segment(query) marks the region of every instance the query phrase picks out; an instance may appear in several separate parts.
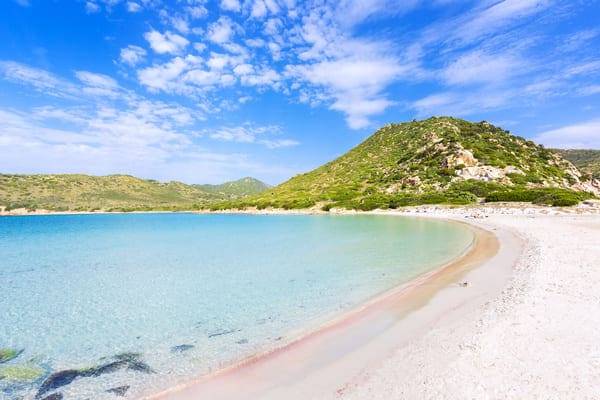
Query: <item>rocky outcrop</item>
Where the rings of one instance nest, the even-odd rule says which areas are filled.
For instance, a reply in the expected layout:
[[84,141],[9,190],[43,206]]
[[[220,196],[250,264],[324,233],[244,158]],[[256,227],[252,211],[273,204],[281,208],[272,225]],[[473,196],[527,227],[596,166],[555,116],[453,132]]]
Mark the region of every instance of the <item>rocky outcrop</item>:
[[471,151],[461,148],[459,148],[456,152],[447,156],[442,162],[442,167],[447,168],[454,168],[459,166],[472,167],[478,165],[478,160],[476,159]]
[[477,166],[466,167],[456,171],[457,176],[465,180],[473,179],[483,181],[501,181],[504,183],[510,183],[510,179],[506,175],[513,174],[524,175],[524,172],[513,166],[508,166],[504,168],[500,168],[487,165]]
[[457,176],[466,180],[475,179],[473,180],[488,181],[503,179],[506,175],[502,169],[490,166],[473,166],[469,167],[466,167],[456,171]]
[[584,181],[580,181],[571,186],[574,189],[580,191],[584,191],[592,193],[596,196],[600,196],[600,179],[590,179],[592,180]]
[[404,187],[408,186],[418,189],[422,182],[419,176],[412,176],[402,179],[400,183],[395,183],[386,188],[385,192],[388,194],[392,194],[397,193],[402,191]]

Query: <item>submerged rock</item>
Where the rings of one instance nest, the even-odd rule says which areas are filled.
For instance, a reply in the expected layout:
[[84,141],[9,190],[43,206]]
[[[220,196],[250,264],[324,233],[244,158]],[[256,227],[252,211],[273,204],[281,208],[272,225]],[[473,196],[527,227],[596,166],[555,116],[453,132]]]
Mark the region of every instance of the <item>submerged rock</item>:
[[139,359],[140,354],[136,353],[122,353],[113,357],[114,361],[94,367],[83,369],[73,369],[57,372],[50,375],[41,385],[36,396],[38,398],[50,391],[68,385],[78,378],[91,377],[96,377],[122,369],[126,368],[134,371],[146,373],[154,373],[150,366]]
[[187,351],[192,349],[196,346],[188,344],[183,344],[181,345],[174,346],[171,348],[171,352],[174,353],[179,353]]
[[73,370],[66,370],[51,374],[42,384],[38,390],[36,397],[39,398],[48,392],[61,387],[69,384],[79,377],[86,376],[91,376],[86,374],[85,370]]
[[124,397],[130,387],[129,385],[123,385],[125,386],[121,386],[113,388],[106,390],[107,393],[111,393],[117,395],[115,396]]
[[23,349],[19,350],[14,349],[10,348],[0,348],[0,363],[5,363],[14,359],[18,357],[24,351]]
[[234,329],[232,330],[223,330],[212,333],[208,335],[208,338],[218,337],[219,336],[226,335],[237,332],[238,331]]
[[155,371],[147,364],[139,359],[141,355],[138,353],[123,353],[114,357],[117,361],[125,364],[129,370],[146,373],[155,373]]
[[54,393],[42,399],[43,400],[62,400],[63,398],[63,394],[61,393]]

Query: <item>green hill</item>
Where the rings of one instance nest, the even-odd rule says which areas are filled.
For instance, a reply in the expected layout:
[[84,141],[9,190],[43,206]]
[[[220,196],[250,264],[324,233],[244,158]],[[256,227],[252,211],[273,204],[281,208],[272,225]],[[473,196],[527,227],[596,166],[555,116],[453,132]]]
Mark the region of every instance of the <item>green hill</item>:
[[0,205],[9,209],[22,208],[33,209],[85,211],[94,210],[122,211],[145,210],[185,210],[202,208],[214,202],[239,198],[248,194],[255,194],[267,186],[258,180],[247,178],[218,185],[189,185],[179,182],[162,183],[154,180],[145,180],[126,175],[94,176],[75,174],[41,175],[0,175]]
[[571,162],[584,174],[588,174],[596,179],[600,179],[600,150],[593,150],[589,149],[579,150],[568,150],[556,149],[555,151],[563,157]]
[[317,205],[324,208],[339,207],[367,210],[377,208],[393,208],[406,205],[447,203],[452,204],[465,204],[479,201],[530,201],[555,205],[574,204],[590,195],[585,192],[596,189],[580,181],[581,174],[573,165],[554,152],[485,122],[475,123],[448,117],[436,117],[425,120],[386,125],[362,143],[342,156],[310,172],[296,176],[284,183],[259,195],[235,202],[226,202],[213,206],[214,209],[245,207],[305,208]]
[[267,190],[271,187],[263,182],[251,177],[246,177],[241,179],[217,185],[211,185],[207,184],[203,185],[192,185],[204,191],[228,197],[241,197],[258,194]]

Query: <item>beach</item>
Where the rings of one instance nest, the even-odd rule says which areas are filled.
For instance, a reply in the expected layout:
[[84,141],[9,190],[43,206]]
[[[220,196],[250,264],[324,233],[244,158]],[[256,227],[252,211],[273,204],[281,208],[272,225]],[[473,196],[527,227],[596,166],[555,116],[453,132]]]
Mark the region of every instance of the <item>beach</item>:
[[427,277],[409,290],[400,290],[375,301],[352,315],[337,321],[291,345],[206,378],[202,378],[149,398],[186,399],[205,397],[213,399],[322,399],[537,398],[559,398],[596,399],[599,393],[600,371],[599,296],[597,288],[600,284],[600,216],[597,209],[553,209],[541,207],[482,207],[454,208],[427,206],[396,211],[377,211],[373,212],[394,215],[416,215],[467,222],[494,235],[499,244],[497,252],[488,252],[460,273],[443,277]]
[[[600,293],[600,215],[576,215],[551,212],[559,215],[545,215],[534,209],[511,211],[477,211],[474,215],[485,220],[483,225],[515,231],[525,243],[524,252],[515,265],[510,280],[500,294],[482,306],[453,321],[439,324],[424,335],[399,348],[385,360],[354,379],[341,396],[326,396],[322,398],[367,399],[424,399],[435,398],[458,399],[470,398],[487,399],[521,398],[536,399],[597,399],[600,395],[600,334],[597,328],[600,323]],[[460,211],[439,211],[438,215],[460,215]]]

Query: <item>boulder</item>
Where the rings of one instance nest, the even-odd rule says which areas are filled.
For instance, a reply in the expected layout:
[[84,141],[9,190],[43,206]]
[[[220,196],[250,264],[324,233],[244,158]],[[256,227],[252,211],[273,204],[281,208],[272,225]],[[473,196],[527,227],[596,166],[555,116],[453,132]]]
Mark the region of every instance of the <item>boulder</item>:
[[459,148],[456,152],[447,156],[442,162],[442,167],[447,168],[453,168],[459,166],[472,167],[478,165],[478,160],[476,159],[471,151],[465,149]]
[[471,180],[469,179],[484,181],[489,181],[498,180],[504,178],[506,174],[503,169],[498,168],[490,166],[473,166],[467,167],[461,169],[456,172],[458,176],[466,180]]

